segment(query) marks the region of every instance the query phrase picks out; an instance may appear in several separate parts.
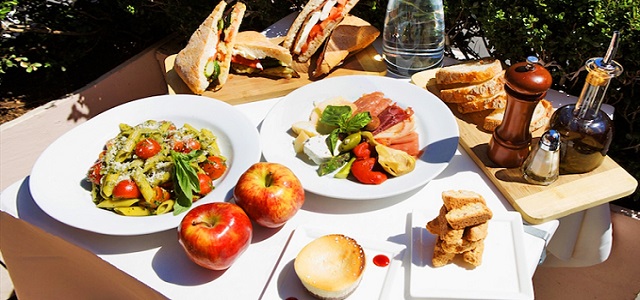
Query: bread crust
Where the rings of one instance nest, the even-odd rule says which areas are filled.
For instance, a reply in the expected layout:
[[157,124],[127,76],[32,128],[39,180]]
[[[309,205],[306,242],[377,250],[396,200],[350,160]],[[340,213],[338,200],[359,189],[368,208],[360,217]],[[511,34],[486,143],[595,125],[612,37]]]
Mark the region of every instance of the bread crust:
[[[532,118],[529,129],[530,132],[546,127],[553,113],[553,107],[552,103],[545,99],[542,99],[536,106],[533,113]],[[496,109],[488,115],[485,118],[483,122],[483,129],[488,131],[492,131],[499,126],[502,122],[504,115],[505,108]]]
[[221,47],[220,52],[223,56],[220,66],[220,73],[217,82],[214,87],[214,91],[219,90],[226,82],[229,75],[233,49],[242,19],[243,19],[246,8],[245,4],[241,2],[237,2],[234,6],[230,14],[230,25],[224,30],[225,38],[219,46]]
[[507,99],[506,91],[487,98],[478,98],[475,100],[469,102],[459,103],[457,105],[458,111],[463,114],[466,114],[481,111],[492,109],[497,109],[506,107]]
[[379,35],[380,31],[369,23],[353,15],[347,15],[337,26],[330,35],[318,57],[316,67],[311,74],[314,77],[319,77],[328,73],[334,68],[339,65],[348,57],[353,55],[372,44]]
[[292,62],[292,57],[289,50],[273,42],[268,38],[259,32],[253,31],[244,31],[237,34],[233,52],[246,53],[250,53],[254,55],[256,59],[263,59],[267,57],[272,57],[289,66]]
[[447,221],[452,228],[457,229],[463,229],[466,227],[477,225],[485,222],[492,218],[493,214],[486,205],[482,203],[477,202],[467,204],[460,208],[451,210],[447,212],[446,217]]
[[505,80],[504,75],[505,71],[501,71],[495,76],[488,80],[478,84],[466,85],[461,87],[444,89],[440,90],[440,97],[444,102],[451,103],[461,103],[474,101],[479,98],[488,98],[494,95],[506,92],[504,89]]
[[210,84],[204,73],[205,67],[211,55],[207,54],[215,53],[219,38],[216,28],[218,21],[222,16],[226,7],[226,2],[220,1],[211,13],[191,36],[186,46],[177,54],[174,65],[175,71],[190,89],[194,94],[202,94]]
[[306,41],[299,41],[299,34],[309,20],[312,13],[317,10],[322,8],[326,0],[310,0],[305,6],[290,27],[283,43],[283,47],[288,48],[298,62],[306,62],[310,59],[312,55],[316,53],[319,48],[335,28],[358,2],[360,0],[348,0],[343,8],[339,17],[327,23],[323,29],[322,33],[316,36],[308,43],[305,51],[301,53],[296,53],[295,49],[298,42],[306,43]]
[[485,59],[476,60],[462,63],[441,68],[436,72],[436,83],[441,86],[460,83],[473,84],[486,81],[492,78],[502,71],[502,66],[499,60],[491,58],[487,58]]
[[231,50],[235,41],[235,37],[237,33],[245,11],[246,7],[243,3],[239,2],[234,5],[231,14],[231,20],[229,25],[225,30],[225,40],[219,40],[219,36],[217,28],[218,21],[223,18],[224,11],[227,5],[226,1],[220,1],[216,6],[213,11],[203,22],[190,38],[186,46],[177,54],[174,65],[174,70],[190,89],[194,94],[202,94],[211,84],[204,74],[205,67],[210,58],[218,53],[224,58],[220,62],[220,73],[216,85],[212,88],[216,90],[220,89],[227,80],[231,61]]

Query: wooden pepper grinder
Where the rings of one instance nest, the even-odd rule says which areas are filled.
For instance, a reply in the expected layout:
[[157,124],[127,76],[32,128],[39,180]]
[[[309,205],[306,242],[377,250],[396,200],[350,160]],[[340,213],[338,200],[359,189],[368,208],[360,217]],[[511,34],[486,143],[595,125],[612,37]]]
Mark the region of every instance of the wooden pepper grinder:
[[503,121],[494,131],[489,143],[488,156],[490,160],[501,167],[510,168],[520,167],[528,155],[532,139],[529,127],[536,105],[546,94],[552,83],[551,75],[539,62],[538,58],[534,56],[529,56],[526,61],[512,65],[505,73],[505,90],[507,94],[507,102]]

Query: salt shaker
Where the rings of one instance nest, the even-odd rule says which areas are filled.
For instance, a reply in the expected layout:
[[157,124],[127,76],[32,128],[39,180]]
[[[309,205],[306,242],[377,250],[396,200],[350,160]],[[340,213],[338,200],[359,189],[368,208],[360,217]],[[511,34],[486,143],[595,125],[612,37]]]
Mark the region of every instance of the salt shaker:
[[523,176],[529,183],[541,185],[548,185],[554,182],[559,177],[559,167],[560,155],[559,151],[560,145],[560,135],[558,131],[551,129],[542,135],[538,143],[532,150],[523,164],[522,168]]

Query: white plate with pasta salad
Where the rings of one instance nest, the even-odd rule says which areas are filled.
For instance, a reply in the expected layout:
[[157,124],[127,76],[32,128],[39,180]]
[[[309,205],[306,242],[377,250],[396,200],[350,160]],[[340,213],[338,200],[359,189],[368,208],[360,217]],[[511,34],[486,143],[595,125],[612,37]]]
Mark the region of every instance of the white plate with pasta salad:
[[[100,195],[109,194],[104,203],[120,203],[115,191],[106,193],[106,175],[101,175],[102,180],[95,184],[90,183],[90,170],[100,156],[107,157],[114,154],[106,151],[116,138],[120,136],[125,124],[132,127],[150,121],[169,121],[176,128],[191,128],[215,137],[216,150],[224,160],[226,169],[220,178],[212,181],[214,188],[206,195],[194,202],[190,207],[212,202],[226,201],[241,174],[253,164],[260,160],[261,151],[258,131],[248,118],[232,106],[219,100],[193,95],[162,95],[128,102],[104,112],[69,131],[52,143],[40,156],[35,163],[30,176],[30,190],[34,200],[43,211],[55,219],[70,226],[101,234],[125,236],[147,234],[176,228],[185,213],[175,214],[171,211],[163,214],[144,216],[133,216],[117,213],[109,205],[97,206],[104,198],[94,203],[96,193]],[[141,200],[137,204],[153,210],[160,209],[160,205],[150,205],[144,201],[150,186],[157,190],[161,186],[173,193],[173,182],[153,183],[150,174],[142,185],[136,178],[135,182],[141,192],[137,194]],[[202,145],[197,153],[208,153],[210,148],[203,138],[198,137]],[[169,149],[161,153],[173,153],[177,146],[174,142]],[[139,160],[144,155],[135,151],[130,156]],[[126,194],[126,189],[122,188],[120,195]],[[199,173],[203,173],[202,169],[194,168]]]
[[[434,178],[445,169],[456,152],[459,137],[458,126],[449,108],[433,94],[417,86],[401,80],[386,77],[362,75],[351,75],[324,79],[296,89],[273,106],[262,123],[260,132],[263,149],[263,155],[267,161],[281,163],[290,168],[300,179],[305,189],[316,194],[334,198],[354,200],[367,200],[385,198],[408,192],[422,186]],[[418,136],[418,146],[420,150],[416,156],[414,169],[408,173],[396,177],[392,176],[380,184],[363,184],[352,178],[338,179],[331,174],[318,176],[318,165],[310,160],[306,153],[296,152],[294,145],[297,136],[293,129],[292,124],[302,121],[307,121],[318,103],[331,99],[340,98],[353,102],[364,95],[374,92],[381,92],[401,109],[412,109],[415,119],[414,129]]]

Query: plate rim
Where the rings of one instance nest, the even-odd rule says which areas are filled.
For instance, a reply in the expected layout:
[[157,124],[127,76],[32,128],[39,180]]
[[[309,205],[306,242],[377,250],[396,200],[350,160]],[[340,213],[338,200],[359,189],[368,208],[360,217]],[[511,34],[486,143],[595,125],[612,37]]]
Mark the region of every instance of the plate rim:
[[[52,195],[43,188],[49,187],[44,181],[53,177],[46,172],[51,163],[46,160],[56,155],[56,150],[68,150],[69,146],[59,145],[69,139],[85,137],[86,132],[104,123],[114,126],[114,128],[101,128],[95,132],[111,137],[107,132],[118,132],[117,124],[126,123],[125,119],[150,119],[163,118],[181,125],[190,118],[208,123],[217,128],[213,132],[219,137],[221,133],[227,141],[231,153],[222,153],[228,157],[232,157],[231,165],[221,181],[217,183],[214,191],[193,204],[190,209],[206,203],[226,201],[228,190],[232,188],[242,172],[252,164],[260,160],[261,152],[259,133],[248,117],[233,106],[223,101],[212,98],[195,95],[181,94],[179,95],[159,95],[141,98],[124,103],[104,111],[64,133],[49,145],[37,158],[31,170],[29,178],[29,191],[37,206],[46,214],[58,221],[72,227],[95,233],[118,236],[131,236],[148,234],[175,229],[186,213],[175,216],[171,213],[166,215],[142,217],[142,218],[119,216],[115,213],[106,211],[102,212],[92,203],[96,215],[107,216],[118,216],[112,220],[119,222],[124,221],[130,227],[131,223],[152,224],[157,226],[142,226],[125,229],[124,226],[110,227],[101,225],[88,226],[79,220],[60,213],[53,199],[60,198],[59,193]],[[212,109],[225,110],[225,116],[232,116],[235,120],[234,126],[242,135],[242,144],[246,144],[249,135],[249,142],[253,147],[240,148],[240,137],[236,137],[225,131],[230,125],[221,124],[218,120],[211,121],[208,115]],[[76,186],[70,182],[67,186],[74,186],[86,191],[87,201],[91,201],[90,192],[78,182]],[[97,138],[89,143],[94,147],[102,147],[106,141]],[[191,111],[184,111],[193,106],[205,107],[206,109]],[[154,110],[139,109],[153,104]],[[143,219],[156,218],[143,223],[132,220],[145,220]],[[126,109],[138,110],[133,113],[125,112]],[[178,121],[174,119],[183,119],[186,121]],[[85,172],[76,176],[84,176]],[[77,178],[69,178],[69,182]],[[97,158],[98,152],[93,155]],[[79,170],[80,166],[73,167]]]
[[[456,153],[459,140],[459,129],[452,112],[442,101],[430,92],[410,82],[384,76],[370,75],[344,75],[325,79],[300,87],[283,97],[269,110],[260,127],[260,136],[263,147],[263,157],[268,161],[286,163],[280,159],[275,159],[273,153],[276,149],[288,151],[293,151],[293,146],[290,150],[283,146],[273,147],[268,142],[269,137],[279,132],[268,132],[272,127],[276,127],[274,114],[282,110],[285,105],[297,102],[295,97],[311,89],[332,84],[337,81],[351,80],[357,83],[366,82],[388,89],[399,86],[422,94],[429,98],[426,103],[437,106],[441,111],[445,112],[448,131],[446,138],[450,141],[443,139],[430,143],[445,142],[447,147],[446,161],[435,163],[427,163],[419,159],[417,163],[425,163],[427,167],[437,169],[433,173],[423,179],[416,181],[410,185],[398,190],[390,190],[381,192],[387,182],[380,185],[367,185],[356,183],[359,189],[366,190],[358,195],[353,194],[345,195],[324,187],[315,181],[308,180],[303,186],[306,191],[325,197],[348,200],[373,200],[391,197],[412,191],[426,184],[444,171]],[[296,167],[301,161],[300,159],[292,160],[288,161],[296,161],[294,166],[288,165],[302,177],[307,176],[308,170],[300,172],[301,168]],[[421,100],[410,99],[391,99],[395,102],[410,102],[414,104]],[[314,99],[305,99],[305,103],[313,104]],[[425,124],[428,121],[419,119],[419,124]],[[422,106],[421,110],[427,110],[427,106]],[[412,105],[414,111],[420,109]],[[306,116],[299,116],[301,121]],[[428,152],[422,156],[432,154]],[[362,91],[364,93],[374,91]],[[424,137],[425,140],[432,137]],[[342,95],[337,93],[336,97]],[[430,105],[429,109],[434,109]],[[292,142],[294,137],[290,137]]]

